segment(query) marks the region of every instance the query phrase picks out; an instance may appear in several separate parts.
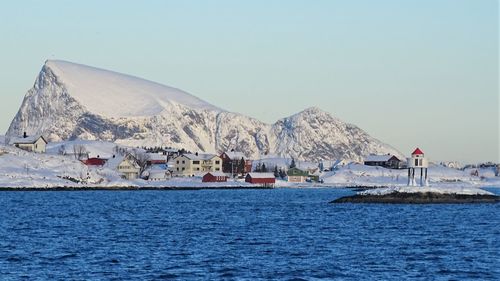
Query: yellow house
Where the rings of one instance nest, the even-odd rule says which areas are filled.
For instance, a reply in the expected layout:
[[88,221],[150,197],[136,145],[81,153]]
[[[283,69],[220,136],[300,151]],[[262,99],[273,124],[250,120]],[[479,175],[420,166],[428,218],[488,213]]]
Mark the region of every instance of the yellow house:
[[290,168],[287,172],[288,183],[289,182],[299,183],[303,183],[307,180],[309,173],[306,171],[304,171],[294,167],[295,168]]
[[46,152],[46,148],[47,142],[44,138],[43,136],[34,136],[28,137],[25,133],[23,138],[13,138],[10,140],[10,144],[18,148],[31,152],[40,153],[44,153]]
[[218,156],[214,154],[187,154],[181,155],[173,159],[173,176],[185,176],[190,177],[195,176],[199,176],[208,172],[218,172],[222,171],[222,159]]

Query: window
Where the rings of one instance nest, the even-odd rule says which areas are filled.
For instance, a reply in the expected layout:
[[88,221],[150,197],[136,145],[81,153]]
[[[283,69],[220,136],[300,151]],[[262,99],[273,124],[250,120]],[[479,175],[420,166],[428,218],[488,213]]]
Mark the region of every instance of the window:
[[184,161],[183,159],[182,164],[185,164],[185,160]]
[[218,161],[215,161],[216,166],[217,165],[220,164],[220,161],[216,160]]
[[419,163],[418,159],[415,159],[415,166],[419,166],[418,163]]
[[220,168],[215,168],[216,171],[220,171]]
[[193,161],[194,166],[195,165],[199,165],[200,163],[200,161]]
[[186,169],[183,167],[182,170],[183,171]]
[[422,159],[419,159],[419,166],[422,166]]
[[179,164],[180,162],[178,159],[176,163]]
[[199,167],[195,169],[198,171],[201,169]]
[[179,171],[179,168],[177,166],[177,171]]

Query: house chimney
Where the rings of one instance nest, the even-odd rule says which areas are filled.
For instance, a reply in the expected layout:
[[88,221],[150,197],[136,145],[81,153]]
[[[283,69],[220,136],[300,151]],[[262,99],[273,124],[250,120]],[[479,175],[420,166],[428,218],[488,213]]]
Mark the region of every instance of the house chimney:
[[27,133],[25,131],[23,134],[23,138],[27,138]]

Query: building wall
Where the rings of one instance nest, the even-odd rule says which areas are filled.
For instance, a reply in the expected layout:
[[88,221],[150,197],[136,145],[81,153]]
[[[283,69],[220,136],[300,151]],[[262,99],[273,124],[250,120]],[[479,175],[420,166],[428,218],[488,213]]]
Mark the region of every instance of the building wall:
[[417,155],[418,156],[412,156],[411,158],[407,158],[407,164],[409,168],[427,168],[428,166],[428,161],[425,157]]
[[139,176],[140,169],[133,163],[128,159],[124,159],[119,165],[117,170],[124,175],[125,178],[129,180],[137,179]]
[[246,182],[254,184],[274,184],[276,180],[274,179],[276,178],[252,178],[248,176],[245,179]]
[[37,153],[45,153],[46,151],[46,145],[45,140],[44,142],[42,138],[40,138],[35,142],[34,146],[34,150],[33,151]]
[[306,181],[306,178],[302,176],[288,176],[288,182],[302,183]]
[[173,172],[175,176],[193,176],[208,172],[218,172],[222,171],[222,161],[220,157],[216,156],[209,160],[193,160],[184,156],[180,156],[174,159],[174,167]]
[[30,152],[34,152],[34,144],[16,144],[15,146],[19,148]]
[[210,174],[207,174],[203,176],[202,182],[227,182],[227,177],[223,176],[214,176]]
[[[223,163],[222,168],[224,173],[232,173],[232,172],[236,173],[238,172],[241,159],[237,160],[232,160],[229,158],[224,158],[223,160],[222,158]],[[246,173],[250,173],[252,170],[252,160],[245,160],[244,171],[243,171],[246,175]]]

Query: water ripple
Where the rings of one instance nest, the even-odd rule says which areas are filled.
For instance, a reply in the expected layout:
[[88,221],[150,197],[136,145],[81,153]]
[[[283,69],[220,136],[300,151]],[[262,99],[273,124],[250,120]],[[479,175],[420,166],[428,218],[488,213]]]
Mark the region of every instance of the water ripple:
[[350,204],[332,205],[327,202],[352,192],[344,189],[326,189],[300,190],[283,189],[271,190],[142,191],[105,192],[0,192],[0,277],[4,280],[298,280],[499,280],[500,224],[499,216],[500,204],[448,205],[408,205]]

